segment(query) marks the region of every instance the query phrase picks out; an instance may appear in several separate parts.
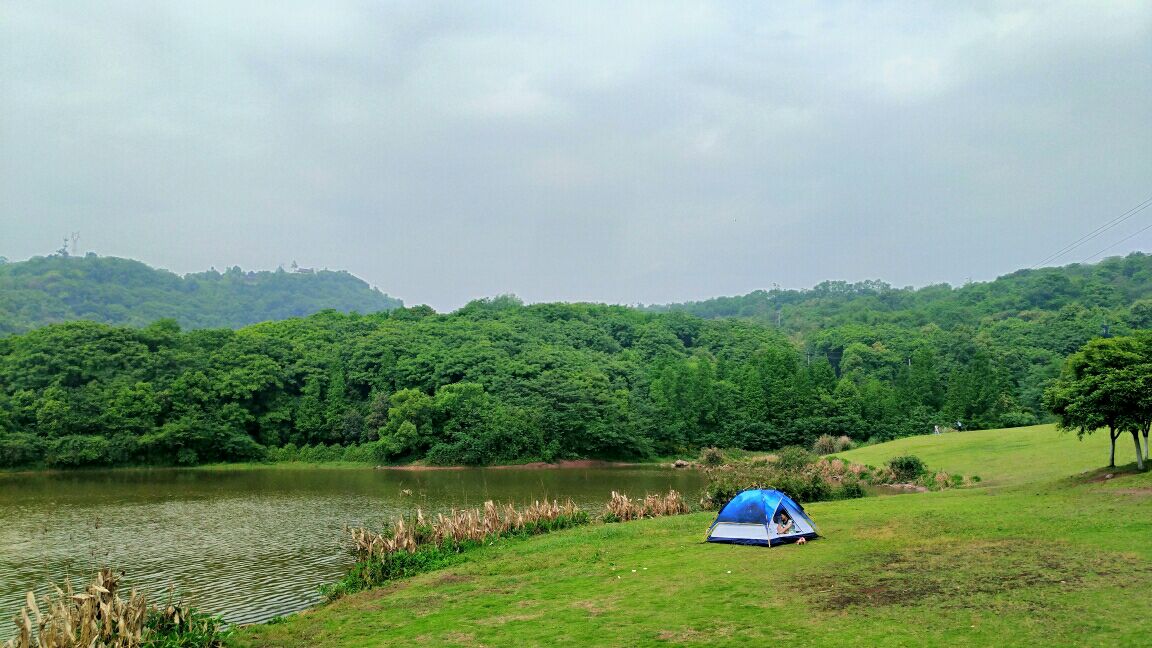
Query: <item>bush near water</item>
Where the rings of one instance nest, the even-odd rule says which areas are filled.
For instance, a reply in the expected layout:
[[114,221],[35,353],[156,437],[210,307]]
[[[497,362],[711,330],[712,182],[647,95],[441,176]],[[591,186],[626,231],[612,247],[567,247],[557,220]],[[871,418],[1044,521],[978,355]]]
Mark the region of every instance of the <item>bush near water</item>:
[[903,484],[926,490],[938,490],[956,487],[980,480],[975,476],[968,478],[943,471],[930,471],[917,456],[907,455],[892,458],[881,468],[851,462],[835,457],[819,457],[802,447],[790,446],[774,454],[746,457],[723,462],[719,465],[706,467],[707,482],[699,502],[704,509],[718,509],[743,490],[750,488],[764,488],[782,491],[801,503],[858,498],[864,496],[866,486],[883,486]]

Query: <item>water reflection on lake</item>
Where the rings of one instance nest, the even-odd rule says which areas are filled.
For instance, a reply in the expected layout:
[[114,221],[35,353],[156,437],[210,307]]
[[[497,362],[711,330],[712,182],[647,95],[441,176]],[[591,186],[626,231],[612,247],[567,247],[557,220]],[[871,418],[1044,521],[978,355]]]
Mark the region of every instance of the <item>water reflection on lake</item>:
[[102,471],[49,474],[0,474],[0,638],[13,635],[12,622],[29,587],[43,593],[68,574],[77,583],[88,580],[97,566],[108,565],[127,572],[126,582],[156,597],[165,595],[170,586],[191,596],[199,607],[221,614],[231,623],[251,622],[302,609],[319,601],[318,585],[338,579],[349,562],[342,543],[342,528],[348,525],[382,526],[389,518],[421,508],[432,513],[481,504],[485,499],[522,504],[540,497],[570,498],[588,511],[599,511],[613,489],[635,496],[674,488],[694,498],[703,483],[697,472],[655,468],[475,469],[422,472],[272,467],[254,469],[188,470],[167,469]]

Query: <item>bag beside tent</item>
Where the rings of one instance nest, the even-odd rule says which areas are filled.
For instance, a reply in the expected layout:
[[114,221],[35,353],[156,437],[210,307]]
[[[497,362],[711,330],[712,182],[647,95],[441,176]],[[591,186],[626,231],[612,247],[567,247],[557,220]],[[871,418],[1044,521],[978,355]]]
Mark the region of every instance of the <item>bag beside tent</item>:
[[[814,523],[799,504],[782,492],[768,489],[749,489],[740,492],[721,509],[708,532],[707,541],[734,544],[769,546],[795,542],[802,538],[814,539],[819,537]],[[786,513],[794,522],[789,532],[781,535],[777,533],[777,523],[782,513]]]

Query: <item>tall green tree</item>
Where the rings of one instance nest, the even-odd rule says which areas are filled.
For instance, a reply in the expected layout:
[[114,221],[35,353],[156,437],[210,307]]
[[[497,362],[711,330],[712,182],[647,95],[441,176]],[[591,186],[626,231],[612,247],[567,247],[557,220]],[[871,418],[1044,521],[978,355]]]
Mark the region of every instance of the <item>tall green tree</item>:
[[1046,392],[1046,403],[1059,418],[1060,428],[1076,431],[1080,438],[1101,428],[1107,428],[1111,441],[1110,466],[1115,466],[1115,442],[1124,431],[1130,433],[1134,441],[1138,469],[1143,470],[1146,453],[1142,448],[1140,438],[1152,422],[1152,400],[1147,396],[1152,383],[1152,337],[1146,335],[1094,340],[1069,358],[1060,377]]

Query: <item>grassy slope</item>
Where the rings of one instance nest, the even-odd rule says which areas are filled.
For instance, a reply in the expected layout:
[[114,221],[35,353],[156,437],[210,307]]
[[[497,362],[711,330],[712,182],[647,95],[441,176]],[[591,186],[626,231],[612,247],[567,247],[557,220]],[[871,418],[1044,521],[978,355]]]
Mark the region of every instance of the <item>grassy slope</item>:
[[643,645],[664,643],[739,645],[785,642],[789,645],[1064,645],[1079,644],[1148,645],[1152,582],[1152,474],[1122,474],[1110,481],[1093,481],[1087,472],[1107,459],[1107,437],[1096,436],[1082,443],[1045,427],[905,439],[844,454],[875,465],[894,455],[913,451],[933,467],[985,478],[978,488],[812,504],[808,508],[826,538],[806,545],[768,549],[699,543],[712,515],[706,514],[583,528],[526,541],[500,543],[471,555],[462,565],[352,597],[273,624],[244,629],[233,641],[240,646],[372,646],[415,641],[459,645]]
[[[918,455],[931,469],[941,469],[968,476],[979,475],[990,486],[1042,481],[1075,474],[1101,466],[1107,461],[1109,449],[1107,436],[1103,433],[1079,439],[1074,433],[1059,433],[1052,424],[1006,430],[987,430],[912,437],[846,452],[838,455],[853,462],[881,466],[889,459],[900,454]],[[1134,448],[1129,438],[1118,439],[1117,457],[1123,464],[1134,460]]]

